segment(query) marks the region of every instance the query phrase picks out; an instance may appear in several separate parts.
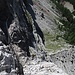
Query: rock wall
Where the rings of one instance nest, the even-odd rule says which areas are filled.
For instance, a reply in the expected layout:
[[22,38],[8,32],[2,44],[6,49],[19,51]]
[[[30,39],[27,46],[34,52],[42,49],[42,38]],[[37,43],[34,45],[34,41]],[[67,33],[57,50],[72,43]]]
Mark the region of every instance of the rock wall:
[[27,60],[27,58],[31,56],[31,59],[34,55],[38,55],[38,54],[38,50],[40,50],[41,52],[39,53],[41,56],[42,49],[43,51],[44,49],[44,47],[42,39],[38,33],[37,32],[36,28],[34,24],[34,21],[31,15],[30,14],[32,13],[28,12],[27,6],[28,8],[29,4],[29,3],[24,2],[26,1],[20,0],[1,0],[0,3],[1,1],[0,6],[1,10],[0,15],[0,41],[1,41],[0,48],[0,75],[24,75],[24,65],[26,64]]
[[62,68],[64,71],[70,75],[74,75],[75,73],[75,48],[74,47],[72,48],[72,47],[68,49],[70,50],[64,50],[50,56],[52,60],[52,62],[54,62],[57,66],[58,64],[58,67]]
[[[1,10],[0,15],[0,75],[56,75],[54,74],[59,75],[67,75],[66,73],[59,68],[54,64],[49,61],[51,60],[46,60],[50,58],[47,58],[47,53],[48,52],[44,51],[45,50],[44,43],[44,38],[43,34],[35,20],[36,19],[35,17],[35,13],[31,11],[33,11],[33,10],[31,6],[32,4],[33,6],[33,4],[32,0],[28,0],[28,2],[25,0],[0,0],[0,6]],[[56,55],[51,56],[52,60],[53,62],[54,57]],[[75,63],[71,60],[70,64],[71,64]],[[62,57],[61,55],[60,57]]]

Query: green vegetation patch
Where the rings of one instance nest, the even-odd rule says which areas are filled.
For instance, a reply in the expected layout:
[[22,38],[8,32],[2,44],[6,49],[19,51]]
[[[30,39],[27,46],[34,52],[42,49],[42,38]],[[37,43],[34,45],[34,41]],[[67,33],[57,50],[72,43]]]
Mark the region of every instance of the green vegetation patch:
[[[60,19],[58,20],[64,25],[58,24],[58,27],[60,30],[65,32],[64,35],[64,39],[65,39],[67,43],[69,43],[73,45],[75,45],[75,18],[73,17],[75,14],[75,10],[72,14],[70,11],[70,10],[65,7],[64,6],[62,2],[61,4],[61,0],[52,0],[52,1],[56,6],[56,7],[59,11],[59,13],[60,11],[62,15]],[[74,4],[75,0],[65,0],[63,1],[68,1],[74,6],[75,6],[75,2]],[[72,4],[72,2],[73,2],[73,3]]]
[[44,32],[45,40],[45,45],[46,49],[50,51],[55,52],[59,50],[63,47],[66,47],[64,45],[66,44],[65,40],[61,37],[61,35],[57,33],[55,34],[50,34],[50,33],[46,31]]

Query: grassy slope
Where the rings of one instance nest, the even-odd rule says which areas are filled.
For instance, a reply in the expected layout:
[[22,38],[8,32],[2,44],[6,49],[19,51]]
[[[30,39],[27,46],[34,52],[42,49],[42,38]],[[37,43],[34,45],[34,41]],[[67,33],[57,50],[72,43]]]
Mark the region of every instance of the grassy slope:
[[62,46],[64,49],[66,46],[65,45],[66,43],[64,39],[60,37],[61,35],[57,33],[55,34],[50,34],[50,33],[46,31],[44,32],[45,40],[45,45],[46,49],[50,51],[55,52],[59,50],[61,50]]

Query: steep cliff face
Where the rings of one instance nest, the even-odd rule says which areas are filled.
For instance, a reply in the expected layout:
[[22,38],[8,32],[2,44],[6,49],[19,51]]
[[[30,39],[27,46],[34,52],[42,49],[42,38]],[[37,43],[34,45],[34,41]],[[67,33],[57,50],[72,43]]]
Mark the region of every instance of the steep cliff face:
[[[0,49],[1,47],[0,52],[0,70],[1,74],[0,75],[12,74],[15,75],[15,74],[24,75],[24,71],[22,70],[25,68],[23,68],[27,60],[27,56],[28,57],[32,56],[31,57],[37,54],[37,51],[40,49],[41,50],[45,49],[44,48],[43,42],[41,37],[40,36],[37,32],[36,27],[35,27],[33,19],[29,12],[28,13],[27,7],[29,7],[29,4],[22,0],[12,0],[14,1],[10,0],[6,1],[7,0],[1,0],[0,3],[0,18],[1,16],[0,21],[0,40],[1,42]],[[32,48],[33,48],[33,51],[32,49],[30,53],[30,49]],[[34,55],[33,54],[33,52],[36,52]]]
[[[51,12],[54,10],[49,8],[49,3],[45,8],[45,6],[48,2],[45,0],[27,0],[0,0],[0,75],[67,75],[66,73],[59,68],[54,63],[50,62],[53,61],[51,57],[48,54],[44,45],[45,45],[44,33],[46,32],[50,34],[50,33],[55,34],[56,30],[56,26],[54,22],[54,16],[60,17],[56,15],[58,15],[59,14],[55,12]],[[52,41],[48,40],[46,41],[50,41],[50,42]],[[50,16],[50,17],[48,16],[49,14]]]

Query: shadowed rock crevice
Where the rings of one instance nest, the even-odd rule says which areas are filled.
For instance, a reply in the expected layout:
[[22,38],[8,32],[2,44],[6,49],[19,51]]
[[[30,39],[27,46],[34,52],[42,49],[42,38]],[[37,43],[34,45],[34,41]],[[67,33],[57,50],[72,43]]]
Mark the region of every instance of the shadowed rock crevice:
[[0,0],[0,27],[4,33],[6,37],[7,42],[4,44],[8,44],[8,30],[9,26],[12,22],[13,17],[12,14],[11,14],[6,1],[4,0]]
[[[28,37],[29,39],[28,28],[27,23],[25,18],[24,15],[21,15],[25,13],[24,12],[22,8],[23,4],[22,6],[23,2],[23,1],[18,0],[20,1],[15,0],[11,1],[2,0],[4,1],[1,0],[0,6],[1,10],[0,15],[0,27],[4,33],[6,37],[8,45],[9,44],[12,42],[13,43],[17,42],[15,43],[17,44],[25,51],[26,51],[28,56],[30,56],[29,49],[29,45],[28,40],[29,42]],[[20,28],[16,28],[11,27],[11,26],[13,23],[14,22],[17,24],[13,25],[14,27],[17,26]],[[12,30],[11,31],[12,28],[14,29]]]
[[31,5],[33,5],[33,4],[32,0],[30,0],[26,1],[30,4],[26,5],[26,7],[28,11],[31,15],[33,19],[35,28],[36,28],[37,32],[37,35],[38,33],[41,38],[44,45],[44,41],[45,42],[43,33],[38,25],[35,20],[36,20],[35,14],[32,8],[31,9]]

